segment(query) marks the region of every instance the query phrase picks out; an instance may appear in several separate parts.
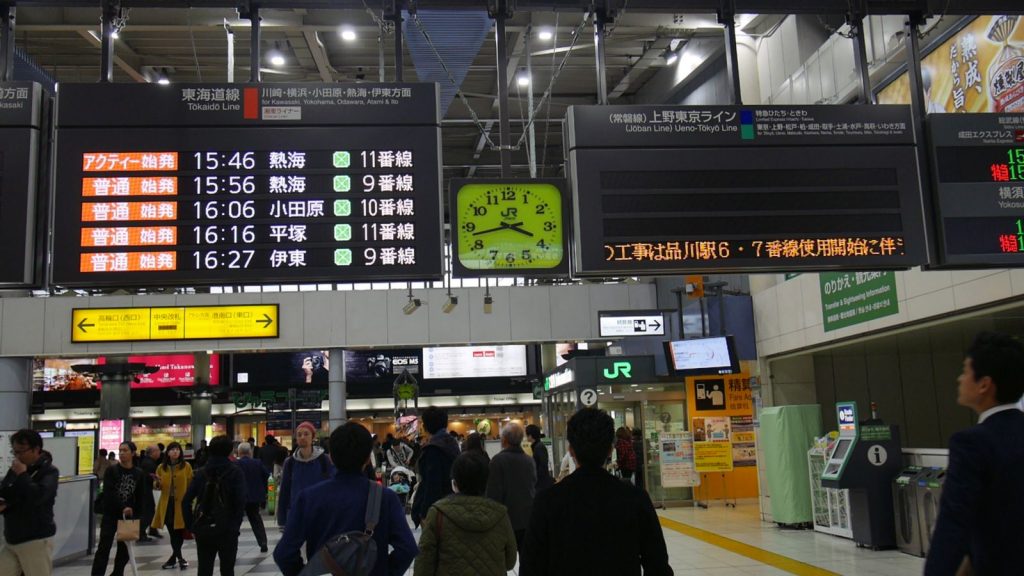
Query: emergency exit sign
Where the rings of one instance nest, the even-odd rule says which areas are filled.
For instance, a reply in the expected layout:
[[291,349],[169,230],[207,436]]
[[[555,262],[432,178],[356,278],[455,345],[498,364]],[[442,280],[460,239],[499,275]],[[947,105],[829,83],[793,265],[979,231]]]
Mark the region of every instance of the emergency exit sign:
[[156,341],[216,339],[279,338],[278,321],[279,309],[277,304],[260,305],[102,308],[72,309],[72,343],[82,343],[132,341]]

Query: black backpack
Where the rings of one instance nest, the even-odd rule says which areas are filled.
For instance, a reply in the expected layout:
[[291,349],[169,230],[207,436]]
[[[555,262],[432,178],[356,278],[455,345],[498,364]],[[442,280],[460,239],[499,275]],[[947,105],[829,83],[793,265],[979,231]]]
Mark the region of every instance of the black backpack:
[[223,477],[230,473],[230,468],[226,468],[218,474],[208,473],[205,486],[202,495],[195,505],[193,515],[194,520],[192,531],[195,536],[203,539],[220,537],[226,534],[231,524],[231,517],[227,501],[224,495],[222,483]]
[[379,520],[383,495],[383,489],[380,484],[371,481],[368,496],[367,507],[364,519],[365,527],[364,531],[352,531],[332,537],[324,545],[311,559],[299,576],[320,576],[326,574],[334,576],[370,576],[377,560],[377,547],[373,534]]

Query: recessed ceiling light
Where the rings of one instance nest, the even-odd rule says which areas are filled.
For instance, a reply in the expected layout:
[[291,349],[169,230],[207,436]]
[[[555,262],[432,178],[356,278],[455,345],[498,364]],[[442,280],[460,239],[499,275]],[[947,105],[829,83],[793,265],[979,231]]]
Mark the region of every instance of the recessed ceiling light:
[[553,39],[554,35],[551,30],[541,30],[538,34],[538,38],[542,41],[549,41]]
[[517,75],[517,82],[518,86],[522,87],[526,87],[530,85],[530,76],[524,72]]
[[270,63],[275,66],[279,67],[284,66],[286,62],[284,56],[279,53],[272,53],[269,58]]
[[351,42],[357,40],[357,35],[355,31],[351,29],[345,29],[341,31],[341,37],[343,40]]

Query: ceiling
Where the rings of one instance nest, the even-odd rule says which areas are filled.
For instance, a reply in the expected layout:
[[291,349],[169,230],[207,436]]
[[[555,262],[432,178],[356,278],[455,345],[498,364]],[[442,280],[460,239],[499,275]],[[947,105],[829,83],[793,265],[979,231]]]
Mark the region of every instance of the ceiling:
[[[527,90],[534,92],[538,176],[560,176],[563,162],[561,123],[568,105],[597,103],[593,25],[581,11],[516,14],[506,24],[509,59],[511,142],[517,145],[529,117]],[[382,51],[384,80],[395,80],[395,39],[390,30],[381,39],[380,14],[367,10],[262,10],[261,41],[263,82],[328,82],[378,81]],[[126,13],[127,21],[115,43],[114,82],[154,81],[163,72],[174,82],[226,82],[228,78],[228,29],[234,32],[235,82],[249,81],[250,25],[231,9],[135,8]],[[662,102],[672,97],[670,93],[639,93],[655,75],[667,68],[663,54],[667,46],[699,36],[723,37],[714,15],[625,13],[606,28],[607,84],[613,103],[630,103],[640,100]],[[500,176],[500,158],[480,132],[487,131],[492,142],[498,143],[497,64],[493,25],[472,60],[461,89],[482,125],[476,125],[465,103],[455,98],[444,117],[443,150],[446,177]],[[19,7],[17,13],[16,44],[58,82],[93,82],[100,78],[100,9]],[[513,152],[513,176],[528,176],[527,144]],[[418,80],[408,47],[403,53],[404,81]],[[266,60],[266,54],[276,48],[285,55],[285,64],[276,67]],[[529,58],[533,77],[530,86],[521,88],[516,79],[526,68]],[[341,30],[355,31],[356,40],[342,40]],[[406,34],[421,34],[415,23],[407,23]],[[552,97],[541,106],[542,96],[551,84]],[[739,20],[749,26],[764,25],[748,17]],[[540,40],[541,30],[555,33],[550,40]],[[581,30],[575,43],[574,31]],[[674,85],[677,90],[687,79]]]

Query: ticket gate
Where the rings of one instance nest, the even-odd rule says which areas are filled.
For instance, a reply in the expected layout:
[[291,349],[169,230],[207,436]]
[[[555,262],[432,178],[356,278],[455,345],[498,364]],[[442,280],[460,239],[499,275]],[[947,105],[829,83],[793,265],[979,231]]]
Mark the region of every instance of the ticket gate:
[[920,557],[924,556],[923,540],[917,495],[918,491],[918,477],[927,470],[918,466],[909,466],[901,471],[893,481],[893,500],[896,525],[896,533],[897,547],[904,553]]
[[927,556],[930,546],[930,541],[936,525],[939,513],[942,489],[942,485],[946,474],[946,468],[929,468],[917,477],[917,503],[922,539],[923,554]]

